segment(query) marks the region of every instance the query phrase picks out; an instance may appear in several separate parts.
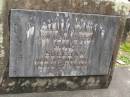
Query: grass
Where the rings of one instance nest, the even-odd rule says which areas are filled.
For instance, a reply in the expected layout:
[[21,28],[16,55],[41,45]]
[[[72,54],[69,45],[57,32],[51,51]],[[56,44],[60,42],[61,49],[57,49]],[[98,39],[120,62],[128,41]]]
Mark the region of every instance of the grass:
[[125,56],[119,56],[119,59],[125,63],[128,64],[130,64],[130,58],[129,58]]
[[116,66],[130,66],[130,42],[128,41],[126,42],[121,44],[120,47],[119,53],[117,59],[118,60],[119,60],[125,63],[126,64],[120,64],[116,63]]
[[127,43],[123,43],[120,47],[120,51],[121,49],[122,51],[130,53],[130,43],[129,42],[125,42]]

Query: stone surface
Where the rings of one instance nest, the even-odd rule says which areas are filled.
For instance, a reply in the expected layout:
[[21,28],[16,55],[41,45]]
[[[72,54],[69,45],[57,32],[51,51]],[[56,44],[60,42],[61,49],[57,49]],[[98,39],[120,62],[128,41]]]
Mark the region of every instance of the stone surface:
[[58,76],[75,76],[98,75],[106,75],[108,72],[111,63],[111,59],[113,54],[114,47],[116,43],[116,36],[120,33],[118,32],[120,25],[120,17],[118,16],[99,15],[93,14],[88,14],[74,13],[64,12],[46,11],[38,10],[40,11],[34,10],[30,10],[12,9],[10,17],[10,52],[9,75],[11,77],[35,77]]
[[73,89],[77,89],[78,88],[78,84],[71,81],[67,81],[66,84],[68,88]]
[[[120,24],[119,35],[117,35],[117,40],[116,38],[117,43],[115,46],[116,49],[113,52],[113,56],[111,62],[111,64],[109,70],[108,75],[100,76],[90,76],[76,77],[78,78],[72,77],[56,77],[54,78],[58,79],[58,84],[55,88],[52,82],[53,78],[9,78],[9,53],[9,39],[10,35],[9,28],[9,22],[8,17],[10,13],[10,9],[14,8],[15,9],[30,9],[52,11],[76,12],[81,13],[98,14],[113,15],[117,15],[117,11],[116,13],[113,9],[113,4],[114,3],[105,1],[97,2],[99,0],[49,0],[51,1],[47,0],[45,1],[43,0],[3,0],[7,3],[5,3],[2,22],[4,23],[3,30],[3,38],[2,49],[4,53],[0,62],[5,67],[3,68],[2,69],[2,79],[0,87],[0,93],[14,93],[40,92],[50,91],[63,90],[71,90],[67,87],[66,82],[69,81],[73,81],[73,82],[78,84],[79,86],[78,90],[79,89],[85,89],[100,88],[104,88],[108,87],[110,82],[112,78],[113,69],[113,65],[116,57],[119,45],[121,34],[124,26],[123,19]],[[94,77],[96,81],[94,82],[97,83],[99,85],[95,84],[94,87],[88,87],[87,81],[90,77]],[[47,82],[47,86],[46,84],[44,88],[36,84],[39,79],[43,81],[44,83],[45,79]],[[27,81],[28,79],[31,84],[23,87],[21,87],[21,84]],[[69,96],[72,97],[72,95],[75,97],[77,96],[78,97],[79,92],[73,92],[73,94],[70,93]],[[13,87],[9,87],[8,84],[12,82],[13,82],[14,80],[15,84]],[[97,93],[94,95],[101,95],[101,97],[106,97],[101,93]],[[109,94],[113,95],[112,94],[109,90],[109,92],[106,92],[104,93],[109,95]],[[37,94],[32,96],[43,96],[43,94],[37,95]],[[81,85],[81,83],[84,78],[83,84],[85,85]],[[49,95],[45,95],[45,96],[49,96],[51,97],[53,94]],[[115,92],[116,91],[114,87],[113,91]],[[93,96],[90,92],[90,96],[88,97]],[[83,94],[85,93],[87,96],[86,90]],[[11,96],[14,97],[18,95],[16,95]],[[29,97],[33,95],[30,95],[26,97]],[[57,96],[59,93],[56,95]],[[123,97],[125,96],[120,96]]]
[[0,95],[0,97],[130,97],[130,67],[126,67],[128,68],[115,68],[115,69],[112,81],[110,87],[106,89],[98,89],[88,90],[72,91],[63,91],[61,92],[62,91],[51,92],[37,93],[33,93],[17,94],[10,94]]
[[7,85],[10,87],[11,87],[15,85],[15,82],[12,82]]

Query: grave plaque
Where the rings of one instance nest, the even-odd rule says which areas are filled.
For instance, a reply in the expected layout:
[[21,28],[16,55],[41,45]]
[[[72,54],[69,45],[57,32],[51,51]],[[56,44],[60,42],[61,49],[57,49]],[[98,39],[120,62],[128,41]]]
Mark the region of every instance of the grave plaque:
[[12,77],[36,77],[59,76],[75,76],[98,75],[103,75],[108,74],[108,71],[111,61],[117,33],[118,29],[118,25],[120,17],[103,15],[89,14],[76,13],[62,12],[42,11],[38,10],[26,10],[12,9],[10,17],[10,53],[9,76]]

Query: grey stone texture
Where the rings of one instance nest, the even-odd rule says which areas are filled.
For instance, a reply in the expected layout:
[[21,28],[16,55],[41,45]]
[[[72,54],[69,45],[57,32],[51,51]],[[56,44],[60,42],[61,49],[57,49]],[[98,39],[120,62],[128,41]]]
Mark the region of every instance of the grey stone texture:
[[12,94],[8,94],[0,95],[0,97],[130,97],[130,76],[129,78],[130,74],[130,67],[122,67],[120,68],[115,68],[112,81],[109,87],[110,88],[104,89],[98,89],[88,90],[84,90],[68,91],[58,91],[52,92],[36,93],[28,93]]
[[[106,75],[109,69],[114,48],[114,46],[116,43],[116,36],[120,33],[118,32],[120,25],[119,25],[121,17],[117,16],[104,15],[88,14],[75,13],[63,12],[48,11],[36,10],[30,10],[12,9],[10,17],[10,44],[9,73],[9,77],[33,77],[66,76],[76,76],[99,75]],[[52,25],[52,29],[51,26],[49,26]]]
[[81,13],[97,14],[112,15],[117,15],[117,13],[112,9],[113,4],[114,3],[105,1],[98,2],[95,0],[5,0],[5,6],[3,11],[3,15],[4,17],[2,20],[4,25],[3,26],[3,49],[4,53],[3,60],[0,60],[0,63],[3,63],[0,66],[4,66],[0,71],[2,70],[2,73],[0,73],[1,77],[0,75],[0,93],[16,93],[42,92],[48,91],[67,90],[75,90],[84,89],[103,88],[107,88],[112,78],[113,70],[113,64],[114,64],[117,53],[119,47],[119,43],[122,31],[124,26],[124,22],[122,20],[119,24],[120,26],[119,33],[116,38],[116,43],[115,48],[112,55],[111,64],[109,68],[109,71],[107,75],[97,75],[93,76],[71,77],[57,77],[49,78],[51,77],[41,78],[22,78],[24,77],[16,78],[10,78],[8,74],[9,74],[9,55],[10,43],[9,45],[10,40],[9,18],[10,13],[10,9],[29,9],[33,10],[33,9],[37,10],[56,11],[76,12]]

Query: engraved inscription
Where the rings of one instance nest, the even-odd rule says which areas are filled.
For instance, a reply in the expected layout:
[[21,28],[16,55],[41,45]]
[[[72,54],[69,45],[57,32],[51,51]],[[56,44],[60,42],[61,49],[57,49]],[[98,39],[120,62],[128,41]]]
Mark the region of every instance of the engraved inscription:
[[[100,75],[101,74],[105,74],[103,73],[108,71],[107,70],[102,72],[103,71],[99,71],[101,67],[99,64],[103,65],[108,64],[107,67],[109,67],[110,61],[112,54],[113,48],[108,51],[108,47],[114,45],[115,41],[113,41],[116,36],[116,32],[115,27],[117,26],[108,25],[106,22],[113,22],[110,24],[112,24],[116,23],[116,19],[112,17],[103,16],[100,17],[96,15],[88,15],[75,13],[63,12],[50,12],[34,11],[12,10],[11,17],[12,22],[11,23],[11,38],[16,37],[16,40],[12,40],[13,45],[17,46],[13,49],[11,49],[11,54],[13,58],[10,58],[10,72],[10,76],[42,76],[40,77],[47,76],[79,76],[83,75],[92,74],[96,75],[98,71]],[[94,66],[96,67],[95,71],[91,71],[93,67]],[[105,46],[106,42],[108,46],[106,49]],[[16,53],[13,57],[14,52],[15,49]],[[104,55],[104,53],[108,54],[108,56]],[[17,42],[21,40],[21,43]],[[103,61],[105,57],[106,61]],[[106,17],[106,21],[105,21],[105,17]],[[107,30],[110,29],[110,31]],[[105,62],[107,63],[102,63]]]

